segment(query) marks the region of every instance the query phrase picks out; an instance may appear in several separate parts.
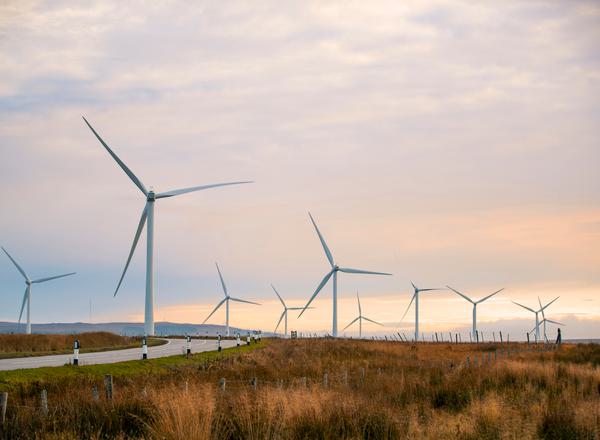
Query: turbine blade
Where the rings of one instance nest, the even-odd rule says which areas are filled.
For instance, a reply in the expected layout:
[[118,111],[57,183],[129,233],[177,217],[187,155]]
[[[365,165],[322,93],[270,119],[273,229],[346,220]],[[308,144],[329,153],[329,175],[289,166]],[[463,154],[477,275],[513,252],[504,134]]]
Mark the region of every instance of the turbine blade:
[[362,315],[361,305],[358,290],[357,293],[357,299],[359,312],[359,316]]
[[309,216],[314,227],[318,235],[320,241],[325,252],[327,258],[330,263],[331,267],[333,268],[335,264],[331,253],[325,241],[312,216],[309,211]]
[[3,246],[2,249],[4,252],[16,267],[25,279],[26,280],[28,280],[29,279],[26,273],[25,272],[21,267],[13,258]]
[[215,262],[216,267],[218,271],[218,273],[225,297],[228,297],[228,292],[223,278],[219,267],[218,265],[219,264]]
[[298,317],[298,318],[302,316],[302,315],[320,291],[328,281],[333,274],[333,270],[329,272],[325,275],[325,276],[320,283],[312,296],[305,306],[303,308],[301,312]]
[[342,329],[342,333],[344,331],[358,320],[360,319],[360,316],[356,318],[352,321],[345,327]]
[[366,320],[372,323],[376,324],[380,326],[384,326],[384,324],[378,322],[366,317],[362,316],[362,319]]
[[129,265],[135,250],[146,221],[147,213],[146,206],[144,206],[140,220],[138,226],[131,249],[127,259],[126,264],[123,271],[113,296],[115,297],[121,285]]
[[563,323],[558,322],[553,320],[547,319],[544,321],[558,325],[565,326],[565,324]]
[[282,304],[285,310],[287,308],[285,303],[272,283],[271,286],[274,291]]
[[543,307],[542,310],[548,307],[554,302],[561,297],[559,296],[558,296],[555,298]]
[[497,294],[504,290],[504,288],[502,288],[487,296],[483,298],[478,301],[477,302],[477,303],[481,303],[492,297]]
[[225,301],[227,301],[227,298],[223,298],[225,299],[221,300],[213,310],[202,323],[203,324],[205,324],[208,319],[214,314]]
[[445,290],[444,288],[429,288],[425,289],[417,289],[421,292],[430,291]]
[[536,313],[536,311],[528,307],[518,303],[514,301],[512,301],[514,304],[519,306],[525,309],[534,313]]
[[244,184],[251,183],[255,183],[252,181],[238,181],[234,182],[221,183],[213,184],[209,184],[205,185],[186,188],[173,190],[157,194],[155,199],[166,198],[176,196],[192,192],[213,188],[232,185]]
[[542,316],[545,321],[545,316],[544,307],[542,305],[540,297],[538,295],[538,301],[540,308],[541,313],[542,311]]
[[96,137],[122,169],[138,188],[147,196],[148,192],[142,182],[135,175],[125,164],[112,150],[104,141],[98,134],[86,119],[86,118],[82,116],[83,119],[87,125]]
[[446,286],[446,287],[462,297],[473,304],[475,304],[473,300],[472,300],[467,296],[453,288],[449,286]]
[[[287,307],[287,310],[302,310],[305,308],[303,307]],[[314,307],[307,307],[307,309],[314,309]]]
[[24,309],[28,296],[29,286],[27,286],[25,290],[23,298],[22,305],[20,312],[18,323],[20,324],[22,316]]
[[411,281],[411,284],[415,290],[419,290],[415,284]]
[[414,300],[416,295],[416,294],[417,293],[413,294],[413,295],[409,304],[400,321],[401,322],[402,322]]
[[387,273],[370,271],[348,268],[339,268],[340,271],[345,273],[360,274],[364,274],[383,275],[393,275],[389,273]]
[[56,276],[48,277],[35,280],[32,281],[32,283],[41,283],[47,281],[72,275],[76,274],[74,271],[73,273],[69,273]]
[[261,304],[254,302],[249,301],[236,298],[233,297],[229,297],[230,300],[238,302],[251,304],[256,305],[261,305]]
[[276,333],[278,328],[280,324],[283,319],[286,312],[285,309],[282,313],[273,333]]

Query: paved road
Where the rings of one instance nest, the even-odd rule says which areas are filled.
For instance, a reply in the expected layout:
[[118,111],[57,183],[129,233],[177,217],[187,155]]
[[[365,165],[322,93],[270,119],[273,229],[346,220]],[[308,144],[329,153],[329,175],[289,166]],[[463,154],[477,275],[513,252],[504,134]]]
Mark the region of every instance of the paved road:
[[[62,366],[70,363],[73,356],[72,354],[65,355],[57,355],[7,359],[0,359],[0,370],[12,370],[45,367]],[[137,348],[109,351],[90,353],[84,353],[79,355],[79,365],[85,365],[116,363],[118,362],[141,359],[142,353],[141,348]],[[170,356],[185,353],[185,339],[167,339],[168,343],[158,346],[148,347],[148,358],[156,358]],[[217,340],[198,340],[192,339],[192,353],[217,350]],[[236,345],[236,340],[222,340],[222,348],[228,348]]]

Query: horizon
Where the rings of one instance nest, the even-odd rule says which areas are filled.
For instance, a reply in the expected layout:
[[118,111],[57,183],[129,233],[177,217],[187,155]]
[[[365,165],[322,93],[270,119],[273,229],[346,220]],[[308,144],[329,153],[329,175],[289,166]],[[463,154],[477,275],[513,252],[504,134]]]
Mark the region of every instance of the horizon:
[[[535,325],[533,315],[510,302],[515,301],[537,309],[538,295],[544,303],[561,296],[546,312],[549,319],[564,322],[564,339],[586,339],[600,333],[600,217],[599,138],[600,5],[594,2],[472,4],[465,2],[386,3],[346,5],[310,3],[303,7],[267,2],[256,8],[237,1],[216,7],[209,4],[147,5],[109,1],[78,5],[62,2],[50,4],[35,1],[0,4],[0,56],[3,60],[0,93],[0,186],[4,189],[0,242],[32,278],[75,271],[76,275],[33,287],[31,323],[86,321],[92,301],[92,321],[122,322],[143,321],[146,237],[144,233],[116,299],[112,297],[133,240],[144,198],[81,120],[82,114],[144,184],[159,191],[227,181],[252,180],[253,184],[213,189],[157,202],[155,218],[155,321],[201,322],[223,297],[214,262],[218,262],[231,295],[264,305],[231,304],[231,326],[272,331],[283,309],[269,285],[273,283],[289,306],[304,306],[330,266],[306,212],[310,211],[339,265],[393,273],[391,277],[339,274],[338,329],[357,317],[356,291],[360,291],[363,313],[370,318],[393,326],[382,330],[365,322],[362,332],[368,336],[411,331],[414,309],[399,323],[412,295],[411,281],[421,288],[450,286],[477,300],[501,288],[506,289],[478,307],[478,327],[486,331],[495,325],[523,335]],[[424,332],[470,329],[471,304],[450,291],[422,293],[419,322]],[[0,321],[17,321],[25,286],[21,275],[3,253],[0,257]],[[331,284],[327,284],[300,320],[291,312],[289,328],[301,331],[331,331]],[[224,325],[224,310],[218,310],[206,324]],[[548,326],[548,336],[557,334],[555,325]],[[357,326],[344,333],[357,336]]]

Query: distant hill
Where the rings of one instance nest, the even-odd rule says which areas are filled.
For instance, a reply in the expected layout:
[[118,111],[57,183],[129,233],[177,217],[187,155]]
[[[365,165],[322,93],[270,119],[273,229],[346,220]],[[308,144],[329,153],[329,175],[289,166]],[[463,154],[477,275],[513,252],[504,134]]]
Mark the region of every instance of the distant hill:
[[[144,331],[143,323],[120,322],[98,323],[89,323],[78,322],[74,323],[54,323],[32,324],[32,333],[45,334],[57,333],[64,334],[73,334],[87,332],[105,331],[126,336],[136,336],[143,335]],[[215,336],[218,334],[225,335],[225,326],[219,325],[207,325],[183,323],[161,322],[156,322],[155,326],[156,336],[167,335]],[[26,325],[13,322],[0,322],[0,333],[23,333]],[[230,327],[230,331],[232,335],[238,331],[243,335],[253,329],[242,329]]]

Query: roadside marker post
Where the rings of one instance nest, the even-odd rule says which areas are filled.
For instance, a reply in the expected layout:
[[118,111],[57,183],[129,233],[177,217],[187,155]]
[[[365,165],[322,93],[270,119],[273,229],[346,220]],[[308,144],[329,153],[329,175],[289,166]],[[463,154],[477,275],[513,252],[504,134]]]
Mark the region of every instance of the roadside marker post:
[[250,332],[248,332],[246,341],[248,346],[249,344],[250,346],[251,342]]
[[148,358],[148,357],[147,339],[145,335],[142,340],[142,359],[145,360]]
[[186,352],[187,356],[191,355],[191,338],[188,334],[186,337]]
[[80,344],[78,339],[77,338],[74,342],[74,350],[73,361],[73,365],[76,366],[78,365]]
[[221,344],[221,336],[219,333],[217,341],[218,347],[218,352],[221,352],[222,349]]
[[240,347],[240,336],[239,332],[237,333],[236,334],[236,343],[237,347]]

